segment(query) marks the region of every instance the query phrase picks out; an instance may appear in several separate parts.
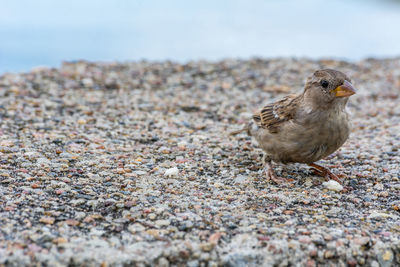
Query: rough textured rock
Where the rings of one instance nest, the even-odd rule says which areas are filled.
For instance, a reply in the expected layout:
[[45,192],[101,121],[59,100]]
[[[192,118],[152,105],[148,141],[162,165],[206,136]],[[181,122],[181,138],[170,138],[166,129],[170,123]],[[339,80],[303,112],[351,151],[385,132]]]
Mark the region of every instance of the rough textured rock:
[[[331,60],[312,61],[305,59],[278,59],[228,60],[217,62],[192,62],[185,64],[166,62],[99,63],[79,62],[64,63],[60,69],[39,69],[25,74],[3,74],[0,78],[0,265],[13,266],[44,264],[50,266],[71,265],[75,266],[149,264],[163,266],[185,263],[190,266],[257,266],[261,265],[352,266],[365,264],[371,266],[395,266],[400,264],[400,104],[400,59],[375,60],[371,59],[355,63]],[[351,100],[349,106],[353,124],[351,137],[340,150],[320,163],[345,176],[343,191],[328,191],[319,177],[314,176],[304,165],[277,166],[277,174],[291,178],[286,185],[275,185],[265,181],[261,163],[262,151],[245,135],[230,137],[226,133],[240,128],[254,110],[290,92],[301,90],[305,78],[318,68],[334,68],[347,73],[359,91]]]

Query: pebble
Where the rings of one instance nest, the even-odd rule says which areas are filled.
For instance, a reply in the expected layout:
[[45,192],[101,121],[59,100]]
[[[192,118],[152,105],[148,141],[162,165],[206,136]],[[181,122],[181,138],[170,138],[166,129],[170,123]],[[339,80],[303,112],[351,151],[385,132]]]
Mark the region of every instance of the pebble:
[[394,257],[393,252],[391,250],[387,249],[388,250],[384,250],[380,255],[379,253],[378,259],[380,266],[384,267],[388,267],[392,266],[393,261]]
[[174,168],[170,168],[165,171],[164,176],[170,177],[175,176],[177,176],[179,173],[179,171],[177,167],[172,167]]
[[84,212],[77,212],[75,213],[75,217],[77,220],[81,220],[86,217],[86,213]]
[[151,220],[155,220],[157,217],[157,215],[153,213],[150,213],[148,216],[149,219]]
[[51,161],[49,159],[45,158],[38,158],[36,162],[36,163],[40,165],[42,164],[46,165],[50,165],[51,163]]
[[38,221],[45,224],[53,224],[55,220],[55,218],[46,216],[43,217]]
[[390,214],[377,211],[373,211],[373,213],[372,211],[368,217],[370,219],[384,219],[393,217],[394,216]]
[[312,239],[308,236],[300,236],[298,239],[300,243],[306,244],[310,244],[312,241]]
[[147,174],[147,172],[145,171],[136,171],[132,172],[140,176]]
[[144,231],[146,229],[143,225],[138,223],[135,223],[128,226],[128,231],[132,233],[132,234],[136,234],[135,233]]
[[209,252],[210,251],[214,248],[215,244],[208,242],[206,243],[204,243],[200,244],[201,251],[202,250],[206,252]]
[[354,238],[353,240],[354,244],[355,244],[359,245],[364,246],[368,244],[370,240],[369,237],[362,237],[358,238]]
[[158,227],[170,226],[168,225],[170,225],[170,221],[168,220],[156,220],[155,223]]
[[329,190],[339,192],[343,190],[343,186],[336,181],[332,180],[330,180],[328,181],[323,183],[323,186]]

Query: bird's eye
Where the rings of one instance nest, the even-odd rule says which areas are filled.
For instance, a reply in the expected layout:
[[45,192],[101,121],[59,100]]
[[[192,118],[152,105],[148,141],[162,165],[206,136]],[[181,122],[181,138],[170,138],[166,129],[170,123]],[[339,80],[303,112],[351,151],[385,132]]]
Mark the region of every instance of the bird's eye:
[[320,84],[323,88],[327,88],[329,86],[329,82],[325,80],[322,80],[320,83]]

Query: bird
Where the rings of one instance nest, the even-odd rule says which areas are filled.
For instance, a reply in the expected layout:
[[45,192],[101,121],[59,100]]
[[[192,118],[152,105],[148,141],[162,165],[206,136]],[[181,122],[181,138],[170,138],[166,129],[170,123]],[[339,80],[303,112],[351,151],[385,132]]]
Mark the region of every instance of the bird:
[[266,105],[252,116],[247,124],[242,129],[232,132],[231,136],[244,132],[253,137],[264,152],[263,162],[267,179],[277,183],[285,182],[286,178],[278,177],[273,168],[272,162],[285,164],[292,163],[303,163],[311,166],[314,173],[323,177],[328,180],[332,179],[342,184],[341,180],[327,168],[315,162],[326,157],[334,152],[342,146],[348,138],[350,133],[350,125],[349,116],[345,109],[350,96],[355,94],[356,90],[353,86],[349,77],[340,71],[332,69],[321,69],[316,71],[307,79],[302,93],[288,95],[277,101]]

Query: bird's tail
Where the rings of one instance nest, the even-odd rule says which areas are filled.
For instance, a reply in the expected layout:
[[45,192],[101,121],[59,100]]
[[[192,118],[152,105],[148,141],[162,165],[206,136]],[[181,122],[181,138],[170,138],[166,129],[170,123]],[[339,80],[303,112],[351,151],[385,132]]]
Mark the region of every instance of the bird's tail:
[[242,129],[231,132],[228,134],[231,136],[239,134],[243,132],[247,132],[248,135],[251,136],[251,130],[250,132],[251,123],[248,124],[243,128]]

